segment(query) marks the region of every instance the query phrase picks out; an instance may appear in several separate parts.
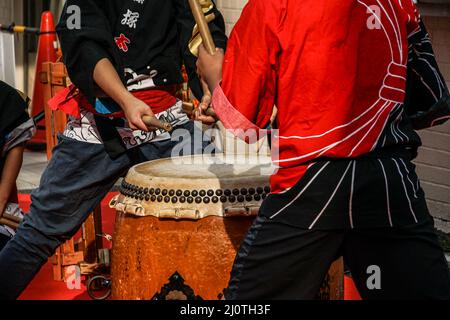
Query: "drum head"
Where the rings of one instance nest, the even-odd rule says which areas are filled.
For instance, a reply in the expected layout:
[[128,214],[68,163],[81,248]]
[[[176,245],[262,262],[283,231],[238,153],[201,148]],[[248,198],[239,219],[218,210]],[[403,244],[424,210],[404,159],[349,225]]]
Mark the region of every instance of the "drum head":
[[269,184],[269,179],[274,170],[270,158],[266,156],[260,156],[226,155],[220,154],[213,156],[200,155],[158,160],[137,165],[130,170],[121,187],[121,195],[113,200],[111,205],[119,211],[140,216],[146,216],[150,215],[162,218],[189,219],[199,219],[208,216],[256,215],[262,201],[270,191]]
[[131,169],[130,174],[142,175],[148,177],[163,177],[169,179],[189,179],[187,180],[198,179],[238,179],[248,177],[253,177],[270,174],[271,164],[271,159],[266,156],[254,156],[226,155],[220,154],[216,156],[192,156],[158,160],[138,165]]

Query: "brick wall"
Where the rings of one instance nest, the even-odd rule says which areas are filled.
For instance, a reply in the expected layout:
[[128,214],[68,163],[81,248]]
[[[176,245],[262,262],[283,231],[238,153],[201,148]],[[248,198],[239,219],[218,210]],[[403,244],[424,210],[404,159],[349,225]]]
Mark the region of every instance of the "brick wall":
[[243,9],[246,4],[248,0],[216,0],[217,5],[223,14],[225,19],[228,34],[230,33],[234,25],[240,17],[242,9]]
[[[450,123],[447,124],[420,132],[423,142],[423,146],[420,151],[417,161],[417,170],[422,181],[422,186],[426,193],[429,206],[431,213],[435,216],[437,228],[450,233]],[[432,38],[434,48],[439,64],[441,71],[450,87],[450,17],[437,17],[425,16],[424,21]]]

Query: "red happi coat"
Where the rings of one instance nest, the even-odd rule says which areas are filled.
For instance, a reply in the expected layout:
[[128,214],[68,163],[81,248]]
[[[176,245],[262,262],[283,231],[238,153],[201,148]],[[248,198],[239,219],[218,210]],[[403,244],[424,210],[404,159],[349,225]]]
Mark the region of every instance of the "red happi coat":
[[[223,80],[221,85],[214,93],[214,106],[220,118],[228,129],[257,129],[267,127],[275,104],[278,108],[278,131],[275,138],[275,148],[279,148],[279,157],[274,157],[274,163],[281,168],[272,178],[272,190],[276,193],[291,188],[308,169],[308,163],[322,157],[333,158],[352,158],[380,149],[397,145],[415,149],[421,143],[406,112],[407,79],[411,78],[411,87],[431,96],[430,104],[435,104],[445,98],[448,91],[435,63],[429,39],[412,0],[302,0],[250,0],[231,35],[223,67]],[[408,70],[409,62],[422,62],[423,68],[413,66]]]

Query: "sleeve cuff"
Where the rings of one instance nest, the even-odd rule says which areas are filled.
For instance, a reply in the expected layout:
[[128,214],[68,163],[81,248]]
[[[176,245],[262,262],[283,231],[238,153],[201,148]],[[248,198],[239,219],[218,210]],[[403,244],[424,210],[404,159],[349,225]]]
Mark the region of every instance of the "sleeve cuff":
[[[251,144],[264,137],[268,134],[268,130],[260,128],[249,120],[231,104],[220,85],[213,92],[212,104],[217,115],[226,129],[239,138]],[[255,137],[256,141],[249,141],[251,137]]]

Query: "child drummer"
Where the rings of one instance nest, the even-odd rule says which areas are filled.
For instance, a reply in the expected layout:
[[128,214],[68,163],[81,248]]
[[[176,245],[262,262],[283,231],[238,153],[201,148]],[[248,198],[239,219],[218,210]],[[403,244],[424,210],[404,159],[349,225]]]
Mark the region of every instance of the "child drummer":
[[[183,80],[181,72],[182,61],[186,65],[192,90],[199,99],[203,96],[195,70],[196,54],[200,38],[195,32],[195,23],[186,0],[107,0],[68,0],[57,29],[70,78],[85,98],[74,108],[72,101],[64,106],[73,116],[54,151],[52,159],[42,177],[40,187],[33,193],[30,212],[25,218],[16,235],[0,253],[0,299],[12,299],[17,298],[41,267],[62,243],[71,238],[91,212],[111,189],[118,178],[126,173],[131,166],[143,162],[171,156],[172,150],[179,141],[172,141],[170,133],[163,131],[151,132],[143,122],[142,116],[155,116],[170,122],[174,129],[185,129],[184,143],[188,143],[195,127],[183,111],[182,103],[175,98],[176,88]],[[225,48],[226,42],[224,20],[212,0],[203,0],[202,6],[209,19],[217,47]],[[99,112],[104,109],[121,111],[111,115]],[[191,150],[196,153],[202,152],[202,146],[195,145]]]

